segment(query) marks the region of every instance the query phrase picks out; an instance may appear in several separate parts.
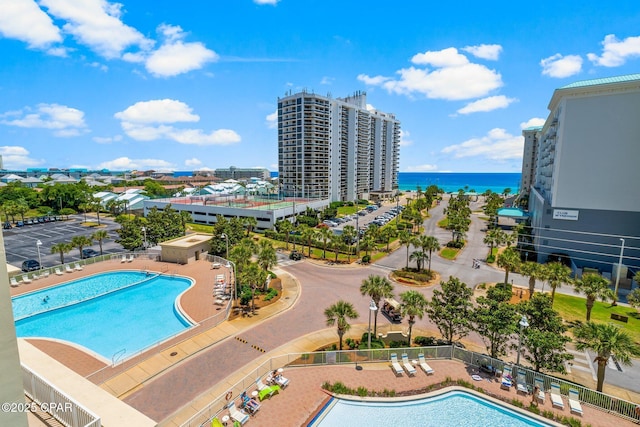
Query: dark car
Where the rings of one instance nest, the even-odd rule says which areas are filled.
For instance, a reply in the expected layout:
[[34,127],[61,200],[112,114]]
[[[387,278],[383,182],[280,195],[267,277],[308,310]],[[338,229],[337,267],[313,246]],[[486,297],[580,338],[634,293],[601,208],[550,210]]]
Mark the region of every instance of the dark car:
[[28,260],[23,261],[22,266],[22,268],[21,268],[23,272],[28,272],[38,270],[40,269],[40,263],[36,260],[32,259],[28,259]]
[[294,250],[295,251],[292,251],[289,257],[292,260],[297,260],[295,261],[301,260],[303,259],[303,255],[299,252]]
[[16,223],[16,227],[22,227],[24,226],[24,222],[22,221],[17,221]]
[[98,252],[93,249],[89,248],[87,249],[83,249],[82,252],[82,259],[95,257],[100,255],[99,252]]
[[3,224],[3,229],[11,229],[12,227],[11,223],[10,222],[6,222],[4,223]]

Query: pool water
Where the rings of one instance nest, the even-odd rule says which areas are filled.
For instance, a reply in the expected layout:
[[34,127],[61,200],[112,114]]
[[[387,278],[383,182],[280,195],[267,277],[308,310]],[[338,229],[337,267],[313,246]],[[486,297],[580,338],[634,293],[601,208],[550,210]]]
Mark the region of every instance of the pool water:
[[[127,286],[121,284],[116,289],[106,293],[102,289],[97,296],[85,297],[96,293],[95,289],[88,287],[86,283],[95,283],[96,276],[75,281],[61,286],[40,291],[21,297],[14,298],[14,313],[28,313],[27,309],[22,307],[22,303],[31,306],[40,301],[41,306],[52,302],[78,299],[82,302],[61,305],[56,304],[47,311],[36,310],[34,314],[23,317],[16,321],[16,330],[18,337],[43,337],[69,341],[80,345],[110,360],[117,354],[117,359],[123,359],[186,329],[192,325],[175,309],[176,298],[192,284],[190,279],[158,275],[148,276],[144,273],[128,277],[134,281]],[[116,272],[99,274],[100,281],[119,282],[110,275],[122,276]],[[42,302],[49,295],[47,303]]]
[[347,419],[350,427],[379,427],[397,426],[444,427],[448,426],[465,427],[501,427],[550,426],[534,419],[515,412],[476,396],[462,391],[451,391],[438,396],[417,400],[398,402],[360,402],[340,400],[335,404],[318,424],[311,425],[322,427],[344,426]]

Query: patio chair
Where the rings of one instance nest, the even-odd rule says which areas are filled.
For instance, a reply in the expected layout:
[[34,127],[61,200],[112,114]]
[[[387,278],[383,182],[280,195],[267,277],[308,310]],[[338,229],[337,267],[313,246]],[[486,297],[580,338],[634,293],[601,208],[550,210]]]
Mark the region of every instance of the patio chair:
[[72,273],[75,271],[68,265],[65,266],[65,271],[68,273]]
[[518,370],[517,383],[517,393],[521,393],[525,394],[525,395],[529,393],[526,382],[526,375],[525,371]]
[[55,268],[55,274],[59,276],[63,275],[62,271],[59,268]]
[[121,259],[121,263],[123,263],[127,262],[127,255],[123,255]]
[[403,353],[401,357],[402,357],[403,366],[409,376],[415,376],[416,372],[416,370],[413,366],[409,361],[407,353]]
[[235,402],[232,402],[228,407],[230,415],[231,418],[236,421],[243,425],[244,424],[248,421],[250,417],[245,413],[240,410],[236,409]]
[[32,283],[32,279],[29,276],[29,274],[25,274],[22,278],[22,283],[24,284],[28,284]]
[[12,287],[16,287],[20,285],[23,282],[18,282],[15,277],[11,277],[10,280],[10,284]]
[[544,382],[541,378],[537,378],[534,380],[535,386],[538,387],[537,397],[536,395],[537,401],[544,404],[545,400],[545,397]]
[[275,394],[279,393],[280,386],[276,385],[271,386],[267,385],[263,382],[261,378],[256,379],[256,385],[258,389],[258,396],[260,401],[264,400],[265,398],[270,397]]
[[569,391],[569,395],[568,400],[570,408],[570,412],[575,413],[580,415],[584,414],[579,400],[579,394],[578,390],[574,389],[570,389]]
[[513,383],[512,382],[511,367],[506,365],[507,366],[504,366],[501,380],[501,384],[500,389],[510,390],[511,387]]
[[130,254],[128,260],[127,260],[129,263],[133,261],[135,258],[136,257],[132,254]]
[[49,277],[50,273],[48,270],[45,270],[42,275],[43,278],[45,278]]
[[260,409],[261,405],[258,401],[248,396],[246,392],[244,392],[240,395],[241,403],[241,409],[245,410],[251,415],[253,415]]
[[561,409],[565,408],[564,407],[563,399],[562,398],[559,384],[551,384],[550,396],[552,402],[552,406],[557,407]]
[[404,372],[402,367],[401,366],[398,362],[397,355],[396,353],[392,353],[390,354],[391,366],[396,376],[402,376],[403,372]]
[[434,373],[434,371],[428,364],[425,359],[425,358],[424,354],[420,353],[418,357],[420,366],[424,372],[428,375],[430,375]]
[[78,271],[82,271],[83,269],[83,268],[79,263],[75,263],[75,270]]

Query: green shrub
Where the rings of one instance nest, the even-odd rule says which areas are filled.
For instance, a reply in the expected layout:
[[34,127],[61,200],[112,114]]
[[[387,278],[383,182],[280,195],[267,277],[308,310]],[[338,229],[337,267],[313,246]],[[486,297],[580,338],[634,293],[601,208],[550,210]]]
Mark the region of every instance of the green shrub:
[[405,341],[392,341],[389,343],[389,347],[392,348],[397,348],[408,347],[408,343]]
[[364,386],[359,386],[356,391],[358,396],[363,397],[367,396],[368,395],[368,391],[367,388],[363,387]]
[[362,262],[363,264],[367,264],[370,263],[371,259],[370,255],[364,255],[362,258]]
[[419,346],[432,346],[436,345],[435,339],[434,337],[416,336],[414,339],[414,343]]
[[464,241],[450,241],[448,242],[447,242],[446,246],[450,248],[460,249],[464,247]]
[[531,412],[537,415],[540,415],[541,411],[539,408],[539,407],[532,403],[531,402],[529,406],[527,409]]
[[490,263],[494,263],[495,261],[495,256],[491,255],[489,255],[488,257],[487,255],[486,262],[490,264]]
[[487,284],[485,283],[480,283],[482,284],[478,285],[478,289],[482,289],[483,290],[487,288]]
[[278,295],[278,291],[274,288],[269,288],[268,292],[267,293],[264,298],[264,301],[269,301],[274,298]]

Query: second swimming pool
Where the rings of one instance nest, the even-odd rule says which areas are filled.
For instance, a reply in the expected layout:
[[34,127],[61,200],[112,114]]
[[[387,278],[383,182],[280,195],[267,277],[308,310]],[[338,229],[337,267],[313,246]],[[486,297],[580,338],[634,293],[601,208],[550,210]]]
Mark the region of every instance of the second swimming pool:
[[[186,278],[130,272],[125,281],[121,272],[112,272],[77,280],[67,284],[13,298],[17,336],[50,338],[67,341],[80,345],[110,360],[117,354],[118,359],[126,358],[158,342],[168,338],[192,326],[187,319],[178,312],[175,306],[176,298],[192,285],[192,281]],[[96,289],[101,283],[113,283],[104,289]]]

